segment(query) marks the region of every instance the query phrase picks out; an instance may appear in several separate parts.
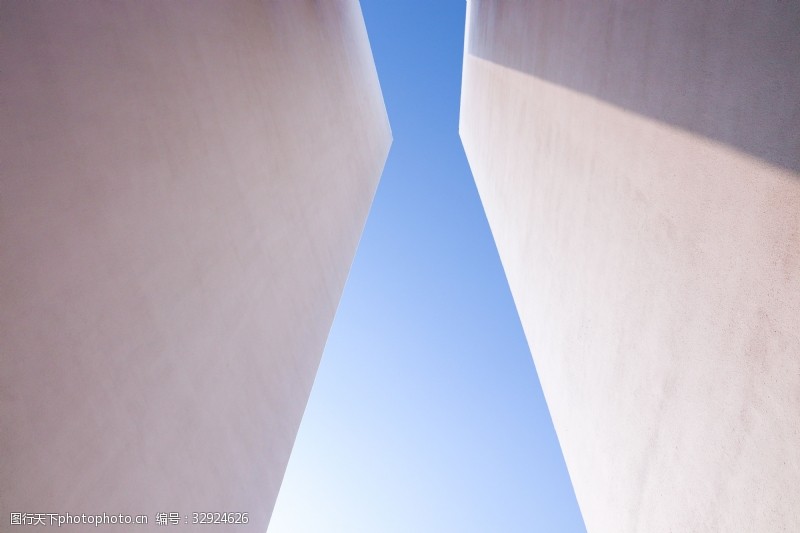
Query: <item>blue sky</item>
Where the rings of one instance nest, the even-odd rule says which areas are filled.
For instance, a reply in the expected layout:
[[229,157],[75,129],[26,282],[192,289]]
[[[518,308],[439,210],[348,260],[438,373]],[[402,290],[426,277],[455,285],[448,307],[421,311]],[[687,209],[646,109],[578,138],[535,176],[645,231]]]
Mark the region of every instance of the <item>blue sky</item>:
[[513,301],[458,135],[458,122],[465,9],[465,0],[408,1],[362,0],[362,7],[393,132],[394,141],[327,344],[273,516],[270,533],[576,532],[585,530]]

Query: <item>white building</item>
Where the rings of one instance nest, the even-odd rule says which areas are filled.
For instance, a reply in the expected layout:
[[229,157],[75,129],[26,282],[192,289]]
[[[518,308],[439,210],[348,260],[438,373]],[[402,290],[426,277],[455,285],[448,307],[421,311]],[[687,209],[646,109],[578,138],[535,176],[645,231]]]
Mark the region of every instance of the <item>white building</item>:
[[523,2],[472,0],[468,8],[460,132],[537,368],[586,525],[591,532],[742,531],[800,531],[800,105],[800,5],[796,2],[615,2],[611,1]]
[[[0,530],[9,527],[12,513],[145,514],[154,528],[156,513],[179,513],[181,523],[192,523],[196,512],[248,513],[247,526],[196,526],[204,530],[265,531],[330,326],[392,138],[359,6],[355,0],[331,2],[171,2],[125,0],[114,2],[3,2],[0,6],[0,168]],[[87,531],[90,526],[76,525],[63,531]]]

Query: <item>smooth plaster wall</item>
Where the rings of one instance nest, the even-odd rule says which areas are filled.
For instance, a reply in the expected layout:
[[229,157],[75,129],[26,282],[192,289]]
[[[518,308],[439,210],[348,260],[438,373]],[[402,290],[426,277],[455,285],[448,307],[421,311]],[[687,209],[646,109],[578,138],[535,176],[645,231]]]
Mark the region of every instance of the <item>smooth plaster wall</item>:
[[[147,514],[153,529],[156,513],[249,512],[248,526],[181,526],[205,530],[265,531],[324,345],[392,137],[360,10],[357,1],[121,1],[113,2],[1,2],[0,11],[0,357],[0,529],[10,528],[9,512]],[[76,526],[62,531],[87,531],[92,526]],[[116,530],[139,530],[129,526],[107,526]]]
[[[795,146],[800,123],[800,95],[795,84],[784,97],[759,103],[771,112],[761,114],[680,91],[713,80],[723,99],[750,92],[782,95],[787,88],[774,85],[799,78],[800,62],[781,63],[799,52],[797,28],[777,19],[774,9],[753,17],[752,9],[731,10],[717,2],[708,3],[688,30],[682,17],[657,17],[661,3],[598,2],[611,16],[596,21],[626,47],[594,40],[603,31],[588,25],[562,32],[583,13],[584,3],[471,1],[468,9],[460,132],[532,352],[587,528],[590,532],[667,531],[800,531],[800,224],[800,154]],[[648,53],[672,46],[714,56],[705,70],[677,56],[668,67],[681,75],[659,79],[648,74]],[[752,54],[770,60],[769,48],[778,42],[789,48],[772,58],[786,70],[776,77],[759,75],[775,65],[734,65],[740,49],[768,47]],[[629,104],[614,89],[643,95],[668,94],[662,115]],[[740,123],[738,113],[748,115],[753,131],[773,133],[760,138],[750,133],[728,132],[749,146],[712,133]],[[520,67],[538,61],[583,80],[580,87],[541,70]],[[532,21],[550,19],[530,25],[527,33],[498,26],[499,21]],[[718,19],[722,17],[744,44],[722,32]],[[698,126],[691,128],[667,118],[684,114]],[[620,81],[592,78],[605,72],[627,77]],[[642,41],[641,24],[648,26],[652,42]],[[672,39],[688,33],[695,36],[689,44]],[[536,58],[511,61],[514,54]]]

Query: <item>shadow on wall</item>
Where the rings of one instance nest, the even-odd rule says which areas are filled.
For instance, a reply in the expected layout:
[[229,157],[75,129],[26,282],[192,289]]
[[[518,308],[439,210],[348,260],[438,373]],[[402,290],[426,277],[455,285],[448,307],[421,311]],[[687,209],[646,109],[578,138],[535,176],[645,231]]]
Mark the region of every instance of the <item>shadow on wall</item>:
[[533,10],[526,2],[521,10],[516,2],[470,0],[471,20],[489,22],[470,27],[468,51],[473,55],[595,97],[624,108],[716,140],[793,171],[800,173],[800,1],[776,2],[732,3],[723,1],[623,2],[588,0],[574,0],[553,3],[536,0]]

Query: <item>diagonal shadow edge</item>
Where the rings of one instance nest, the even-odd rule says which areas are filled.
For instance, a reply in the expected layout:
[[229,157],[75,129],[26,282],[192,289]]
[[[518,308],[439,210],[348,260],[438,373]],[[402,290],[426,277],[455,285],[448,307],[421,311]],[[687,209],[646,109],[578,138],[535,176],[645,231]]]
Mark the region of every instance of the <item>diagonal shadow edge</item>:
[[[718,141],[793,172],[800,178],[800,57],[800,2],[736,6],[718,1],[696,3],[689,1],[620,4],[609,0],[600,1],[578,0],[554,4],[536,0],[533,8],[515,9],[517,3],[470,0],[466,53],[600,99],[622,108]],[[474,25],[476,19],[490,22]]]

